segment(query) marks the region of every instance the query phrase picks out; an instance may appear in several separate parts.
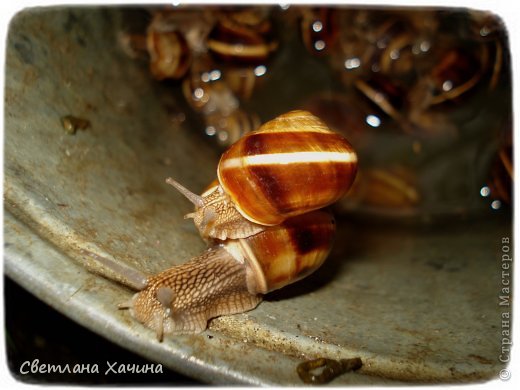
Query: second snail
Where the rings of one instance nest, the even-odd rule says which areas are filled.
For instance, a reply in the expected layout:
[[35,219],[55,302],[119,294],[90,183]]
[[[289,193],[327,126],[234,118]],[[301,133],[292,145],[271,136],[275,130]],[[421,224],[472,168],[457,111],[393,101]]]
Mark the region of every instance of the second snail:
[[[185,216],[193,219],[202,236],[210,245],[209,249],[185,263],[150,276],[134,271],[123,276],[138,291],[130,301],[119,307],[128,309],[134,318],[156,332],[157,338],[161,341],[164,334],[197,333],[205,330],[211,318],[248,311],[256,307],[262,300],[262,295],[304,278],[322,265],[332,248],[335,232],[335,221],[330,211],[323,209],[346,194],[353,182],[357,171],[357,156],[350,144],[341,136],[331,131],[320,119],[305,111],[291,111],[264,124],[257,131],[247,134],[223,153],[218,168],[218,183],[213,184],[200,196],[193,194],[172,179],[167,179],[195,204],[195,211]],[[113,263],[106,259],[98,259],[113,268]]]

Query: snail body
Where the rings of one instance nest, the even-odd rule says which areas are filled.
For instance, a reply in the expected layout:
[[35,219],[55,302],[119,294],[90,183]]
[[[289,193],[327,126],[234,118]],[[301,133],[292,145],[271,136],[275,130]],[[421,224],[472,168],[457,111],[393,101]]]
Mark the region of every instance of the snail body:
[[354,179],[357,169],[357,157],[351,145],[340,135],[331,131],[321,120],[306,111],[292,111],[264,124],[256,131],[247,134],[229,148],[221,157],[217,172],[219,184],[207,191],[201,196],[192,193],[171,178],[167,180],[197,206],[196,211],[185,216],[193,219],[203,238],[210,239],[244,238],[262,231],[265,227],[280,224],[286,219],[328,206],[342,197],[349,189]]
[[319,268],[330,252],[335,232],[335,224],[331,212],[318,210],[289,219],[285,223],[267,228],[258,234],[244,239],[218,241],[209,249],[185,263],[171,268],[147,278],[140,291],[126,304],[120,307],[130,309],[131,315],[140,322],[155,331],[160,341],[166,333],[198,333],[206,329],[208,320],[218,316],[240,313],[254,308],[262,301],[262,295],[303,278]]

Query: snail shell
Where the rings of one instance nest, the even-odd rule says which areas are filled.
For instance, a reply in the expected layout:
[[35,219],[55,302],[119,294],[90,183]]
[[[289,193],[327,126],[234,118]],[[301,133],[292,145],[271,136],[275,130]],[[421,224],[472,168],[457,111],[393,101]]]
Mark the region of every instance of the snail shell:
[[235,142],[246,133],[256,130],[260,125],[260,118],[254,113],[248,112],[239,108],[233,111],[228,115],[224,115],[218,112],[213,114],[207,115],[205,119],[206,133],[211,136],[216,136],[218,144],[224,146],[228,146]]
[[240,99],[247,100],[252,96],[257,80],[262,76],[256,76],[254,68],[250,67],[229,67],[224,73],[224,78],[227,85],[228,85],[235,95],[237,95]]
[[368,59],[370,63],[375,64],[376,69],[380,69],[381,73],[394,77],[398,77],[402,79],[406,77],[410,77],[416,65],[414,56],[412,52],[414,41],[419,32],[413,30],[405,20],[398,18],[389,20],[383,23],[376,31],[377,36],[379,37],[375,45],[377,49],[372,54],[372,58]]
[[212,54],[219,59],[226,62],[236,63],[261,64],[265,62],[273,51],[278,47],[278,43],[274,39],[270,22],[266,15],[262,15],[249,12],[238,12],[223,15],[222,17],[210,33],[207,42],[207,47]]
[[189,74],[184,79],[182,85],[182,91],[186,101],[194,111],[207,115],[215,113],[219,113],[223,115],[228,115],[239,107],[239,101],[227,83],[222,78],[222,70],[206,55],[199,55],[194,58]]
[[200,255],[183,264],[166,270],[147,279],[144,288],[127,303],[120,307],[129,308],[133,317],[156,332],[159,340],[167,333],[196,333],[205,330],[209,319],[219,316],[239,313],[253,309],[261,302],[261,295],[301,279],[319,268],[328,255],[332,246],[335,232],[335,224],[331,213],[319,210],[286,220],[283,224],[267,228],[258,234],[244,239],[219,242]]
[[403,166],[392,166],[394,167],[376,168],[371,168],[360,171],[356,178],[348,197],[343,204],[347,205],[361,207],[368,208],[396,210],[411,209],[417,206],[421,198],[415,173]]
[[219,184],[215,189],[200,196],[195,195],[172,179],[167,180],[197,206],[195,212],[185,216],[193,219],[203,238],[217,238],[221,240],[228,238],[244,238],[262,231],[265,227],[279,224],[288,218],[330,205],[347,193],[354,179],[357,169],[357,156],[352,147],[342,136],[329,130],[321,120],[306,111],[292,111],[264,124],[256,131],[247,134],[229,148],[221,157],[217,172]]
[[169,78],[176,79],[180,79],[186,74],[191,62],[191,53],[186,40],[182,34],[178,31],[173,29],[166,30],[162,30],[157,27],[157,23],[152,23],[148,29],[147,34],[146,41],[148,52],[150,56],[150,71],[156,79],[161,80]]
[[431,104],[437,104],[457,98],[461,95],[473,89],[481,79],[488,62],[488,47],[482,44],[480,52],[475,53],[457,48],[452,48],[445,51],[429,76],[432,84],[432,95]]
[[184,79],[182,87],[185,98],[194,111],[200,112],[205,115],[209,115],[218,112],[228,115],[239,107],[239,101],[226,84],[220,80],[209,82],[205,82],[193,75]]

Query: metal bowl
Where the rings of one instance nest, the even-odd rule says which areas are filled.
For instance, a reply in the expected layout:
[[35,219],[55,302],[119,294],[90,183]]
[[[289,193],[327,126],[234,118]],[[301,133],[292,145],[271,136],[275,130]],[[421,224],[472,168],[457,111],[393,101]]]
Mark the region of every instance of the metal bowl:
[[[503,238],[511,238],[510,214],[477,221],[468,219],[432,228],[403,226],[373,225],[340,219],[336,248],[323,267],[307,279],[266,296],[265,302],[252,312],[214,319],[203,334],[169,337],[159,344],[153,332],[132,320],[127,312],[117,310],[117,304],[128,299],[133,292],[112,280],[118,278],[84,253],[88,251],[111,258],[127,266],[151,273],[182,263],[206,247],[191,224],[182,218],[191,205],[163,182],[170,175],[197,192],[214,178],[218,152],[202,140],[188,122],[174,122],[165,102],[166,88],[151,80],[144,65],[129,59],[118,44],[118,27],[129,10],[115,7],[76,8],[58,7],[23,10],[10,24],[7,51],[5,103],[5,273],[43,301],[89,329],[134,352],[201,381],[218,384],[301,385],[295,368],[300,362],[319,357],[338,358],[361,357],[363,365],[359,371],[338,377],[332,384],[376,384],[405,382],[466,382],[494,378],[505,364],[500,361],[502,342],[502,312],[510,307],[500,306]],[[61,120],[67,116],[88,120],[88,128],[67,130]]]

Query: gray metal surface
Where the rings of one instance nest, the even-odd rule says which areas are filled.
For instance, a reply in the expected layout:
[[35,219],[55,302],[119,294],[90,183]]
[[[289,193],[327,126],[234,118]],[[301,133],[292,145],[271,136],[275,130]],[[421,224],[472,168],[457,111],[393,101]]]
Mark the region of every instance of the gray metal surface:
[[[196,191],[202,189],[214,176],[218,154],[198,139],[187,126],[173,124],[161,93],[138,64],[128,59],[116,45],[120,10],[107,8],[59,8],[28,10],[16,16],[10,27],[6,67],[5,156],[5,272],[28,290],[69,317],[118,344],[169,367],[209,383],[301,384],[295,370],[298,362],[317,357],[342,358],[360,356],[365,364],[358,373],[340,376],[332,384],[394,384],[400,381],[473,381],[495,377],[502,366],[498,360],[500,349],[500,238],[511,235],[510,221],[499,217],[480,223],[470,221],[435,229],[360,225],[340,220],[337,244],[330,258],[318,272],[307,279],[272,294],[253,312],[213,320],[208,331],[199,335],[170,337],[158,344],[153,334],[115,306],[131,297],[132,291],[84,268],[115,278],[82,253],[83,248],[147,272],[156,272],[199,253],[205,246],[190,223],[182,219],[191,206],[163,182],[170,175]],[[89,119],[91,126],[72,135],[64,130],[59,119],[67,114]]]

